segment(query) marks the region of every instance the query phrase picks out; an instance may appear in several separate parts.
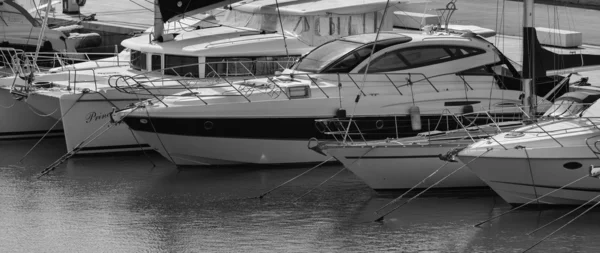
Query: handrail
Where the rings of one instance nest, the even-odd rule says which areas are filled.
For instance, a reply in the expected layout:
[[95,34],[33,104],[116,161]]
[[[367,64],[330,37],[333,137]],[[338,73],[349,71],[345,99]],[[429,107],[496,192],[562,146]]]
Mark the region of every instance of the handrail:
[[[357,121],[361,121],[354,118],[354,126],[356,129],[357,133],[353,133],[350,129],[345,129],[346,123],[350,121],[350,119],[340,118],[329,118],[325,119],[319,119],[315,120],[316,127],[319,128],[319,126],[323,127],[329,131],[322,133],[334,137],[334,139],[341,143],[346,144],[354,143],[354,140],[344,141],[339,141],[336,135],[339,134],[344,135],[348,134],[348,136],[352,135],[356,135],[360,136],[362,140],[361,142],[368,146],[368,143],[365,136],[359,127]],[[456,114],[447,109],[443,109],[440,115],[440,120],[445,117],[450,117],[460,127],[454,130],[448,129],[443,132],[447,135],[448,134],[457,133],[457,131],[464,132],[467,136],[458,138],[452,138],[452,140],[462,140],[466,137],[475,143],[475,137],[480,138],[482,135],[473,136],[469,128],[475,127],[485,136],[491,138],[506,150],[506,147],[499,142],[489,133],[474,122],[466,126],[462,123],[460,118],[465,118],[467,114]],[[487,110],[482,112],[475,112],[480,114],[484,114],[488,116],[492,123],[485,124],[490,126],[494,126],[498,131],[502,131],[502,127],[498,121],[494,120],[490,113]],[[336,131],[332,131],[329,127],[331,124],[342,129],[337,129]],[[394,126],[398,133],[398,127],[396,118],[394,114]],[[436,129],[428,130],[428,132],[437,131],[440,122],[437,123]],[[515,127],[518,125],[511,125],[511,127]],[[436,138],[436,140],[442,140],[444,139]],[[389,138],[385,141],[389,142]],[[501,110],[506,110],[506,107]],[[430,140],[431,136],[427,139]],[[475,113],[469,113],[471,115]]]
[[[233,80],[229,77],[223,77],[217,72],[212,64],[206,64],[207,72],[211,73],[211,77],[200,78],[196,77],[189,77],[188,73],[182,76],[176,71],[186,67],[193,66],[206,63],[180,65],[131,75],[132,78],[138,79],[142,78],[151,79],[160,78],[164,85],[155,87],[151,90],[145,89],[140,89],[143,93],[164,90],[183,89],[187,90],[187,94],[196,94],[192,89],[230,88],[230,90],[225,89],[224,93],[210,95],[210,97],[225,96],[232,96],[227,92],[234,92],[238,96],[242,96],[248,102],[252,102],[251,96],[265,94],[275,99],[283,92],[288,99],[292,99],[282,84],[293,82],[313,86],[309,89],[318,89],[326,98],[331,98],[330,90],[333,83],[337,82],[336,88],[338,92],[342,89],[340,76],[346,76],[345,82],[353,82],[365,97],[365,90],[381,87],[393,87],[399,94],[403,95],[401,87],[414,86],[422,87],[422,83],[431,86],[437,92],[441,91],[436,88],[431,79],[446,76],[455,76],[455,73],[441,74],[430,77],[426,76],[422,73],[371,73],[368,84],[363,90],[354,80],[353,75],[362,75],[358,73],[297,73],[293,71],[273,77],[272,76],[262,77],[249,73],[250,79],[243,79]],[[465,86],[466,80],[457,78],[445,83],[467,87],[471,85]],[[251,72],[249,68],[242,63],[246,62],[274,62],[278,64],[282,61],[240,61],[241,69]],[[127,89],[117,89],[118,91],[133,94],[138,94],[134,86]],[[160,94],[160,96],[186,96],[175,92],[171,92],[167,94]],[[204,87],[189,87],[191,83],[197,84],[202,83]],[[109,84],[112,88],[119,85],[112,79]],[[170,70],[176,75],[164,75],[165,70]],[[407,76],[411,78],[405,81],[399,81]],[[195,96],[200,99],[207,96]],[[266,91],[267,86],[272,90]],[[181,86],[188,83],[188,87]],[[202,101],[205,105],[209,101]],[[168,85],[171,81],[174,85]],[[143,81],[138,83],[143,85]]]

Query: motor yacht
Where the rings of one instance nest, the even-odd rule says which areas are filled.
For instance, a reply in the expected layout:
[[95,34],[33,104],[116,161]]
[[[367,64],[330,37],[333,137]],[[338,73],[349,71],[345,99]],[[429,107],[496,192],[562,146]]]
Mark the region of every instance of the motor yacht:
[[[134,137],[126,125],[115,126],[90,142],[90,136],[109,123],[109,116],[114,108],[122,108],[144,99],[213,84],[226,80],[241,80],[274,73],[292,64],[293,60],[323,42],[350,34],[372,32],[376,29],[382,18],[381,11],[385,6],[386,1],[378,0],[365,5],[362,1],[324,1],[320,4],[298,1],[288,2],[277,11],[275,0],[262,0],[248,2],[234,3],[223,10],[224,18],[218,22],[209,16],[197,18],[184,29],[168,30],[157,24],[144,35],[122,41],[129,54],[129,66],[94,66],[78,64],[53,69],[46,73],[36,73],[35,80],[29,88],[26,80],[18,80],[15,85],[12,78],[3,79],[4,87],[21,96],[27,105],[42,115],[49,115],[56,120],[61,119],[69,152],[76,148],[81,153],[98,153],[137,150],[148,147],[144,142]],[[177,18],[190,17],[168,12],[179,7],[157,5],[155,15],[165,22],[180,22]],[[384,22],[382,30],[392,30],[392,20]],[[141,87],[145,89],[142,93],[127,93]],[[222,7],[231,1],[221,1]],[[202,10],[216,6],[212,3]]]
[[[416,137],[396,138],[388,138],[383,140],[367,141],[360,133],[359,129],[355,129],[351,132],[345,131],[349,120],[331,119],[317,120],[319,128],[326,129],[326,134],[334,135],[334,141],[322,141],[315,145],[311,145],[315,151],[334,157],[370,187],[377,191],[390,191],[432,187],[439,189],[450,188],[461,188],[488,187],[485,183],[468,169],[462,169],[465,164],[456,159],[453,153],[447,154],[453,150],[463,148],[480,140],[491,140],[491,137],[526,125],[527,121],[518,120],[520,115],[527,115],[523,107],[522,112],[511,117],[497,118],[492,117],[490,112],[476,112],[457,115],[444,115],[435,123],[439,126],[444,117],[449,117],[459,124],[458,129],[447,131],[431,130],[420,133]],[[600,92],[579,91],[567,93],[555,100],[543,117],[562,118],[574,117],[597,100],[600,96]],[[485,118],[490,124],[478,125],[474,122],[476,118]],[[351,138],[346,141],[342,141],[347,133]],[[457,169],[460,169],[450,176],[442,179]]]
[[[516,113],[514,105],[523,103],[520,74],[513,65],[493,44],[471,32],[455,34],[444,31],[420,33],[393,33],[387,32],[348,36],[322,45],[305,55],[291,68],[284,70],[280,76],[234,82],[207,89],[197,89],[138,104],[135,108],[115,113],[116,121],[122,119],[139,136],[165,157],[178,165],[265,164],[286,164],[324,161],[325,157],[306,148],[307,140],[314,137],[321,139],[332,138],[315,126],[315,119],[351,117],[367,140],[410,137],[434,128],[443,110],[456,114],[470,112],[474,109],[491,109],[498,112],[497,116],[512,116]],[[538,82],[537,96],[541,102],[545,96],[563,94],[566,88],[556,87],[562,77],[545,77]],[[456,129],[458,124],[448,121],[441,124],[440,131]]]
[[598,156],[600,152],[597,147],[600,135],[599,121],[600,111],[600,103],[596,102],[586,109],[567,103],[557,107],[554,113],[559,115],[567,113],[573,116],[560,119],[548,119],[505,133],[500,134],[478,142],[461,151],[458,156],[462,162],[470,162],[468,166],[477,176],[483,180],[507,202],[514,205],[527,203],[549,193],[549,195],[534,202],[540,204],[572,205],[585,203],[600,193],[596,178],[587,177],[589,172],[588,168],[592,165],[598,165]]
[[[597,144],[600,131],[599,125],[600,105],[597,100],[590,106],[574,106],[569,102],[557,104],[554,108],[550,108],[548,115],[561,117],[542,118],[529,125],[476,142],[458,153],[458,158],[464,163],[468,163],[468,167],[507,202],[514,205],[530,203],[540,204],[567,205],[586,203],[600,193],[596,178],[591,177],[590,172],[586,167],[597,164],[599,151]],[[529,55],[535,56],[524,61],[524,77],[530,79],[534,76],[544,76],[549,69],[566,68],[574,67],[572,71],[577,71],[577,67],[588,68],[600,65],[600,58],[596,55],[558,55],[543,49],[536,40],[533,44],[524,43],[525,50],[524,58]],[[532,0],[526,0],[524,4],[524,21],[523,34],[524,38],[536,38],[536,30],[533,25],[534,9]],[[593,86],[577,88],[581,90],[586,89],[594,93],[598,93],[598,88]],[[531,84],[530,80],[523,83],[526,85]]]

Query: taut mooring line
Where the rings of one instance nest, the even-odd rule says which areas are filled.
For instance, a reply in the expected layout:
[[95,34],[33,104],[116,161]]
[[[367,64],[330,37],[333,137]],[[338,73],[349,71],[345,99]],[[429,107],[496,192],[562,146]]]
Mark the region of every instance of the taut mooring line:
[[[97,129],[71,150],[62,156],[50,165],[45,169],[38,175],[38,179],[48,174],[55,169],[60,165],[76,154],[83,148],[94,141],[96,139],[103,135],[105,132],[109,130],[119,122],[114,122],[114,124],[109,120],[104,124]],[[124,116],[126,116],[136,110],[132,110]],[[100,129],[107,127],[98,134],[97,134]]]
[[521,205],[517,207],[500,214],[481,222],[474,225],[474,227],[478,227],[483,224],[493,220],[507,214],[517,210],[527,205],[537,201],[549,195],[558,191],[583,179],[588,177],[590,176],[586,175],[569,183],[561,187],[539,197]]
[[[343,166],[343,168],[327,179],[315,187],[311,189],[307,192],[294,200],[292,203],[296,203],[297,201],[303,197],[321,186],[342,172],[347,169],[346,166]],[[349,166],[353,165],[355,163],[361,159],[363,157],[374,149],[374,147],[371,147],[370,149],[352,162]],[[342,162],[338,159],[332,156],[332,158],[334,158],[339,162],[341,163]]]
[[253,198],[261,199],[273,191],[289,183],[302,176],[319,167],[327,162],[331,161],[334,158],[332,157],[331,157],[326,160],[311,168],[296,176],[277,186],[271,189],[257,197],[255,197]]
[[66,112],[62,115],[61,116],[41,138],[33,145],[19,161],[20,164],[39,144],[56,126],[70,111],[80,100],[86,93],[81,93],[81,95]]
[[462,166],[456,169],[447,175],[430,186],[413,197],[400,205],[387,212],[386,213],[375,220],[377,222],[382,222],[385,217],[386,216],[391,213],[403,206],[409,203],[430,189],[443,181],[469,164],[479,158],[492,150],[493,149],[488,149],[488,150],[478,156]]
[[584,206],[588,205],[592,202],[600,197],[600,195],[597,195],[597,196],[589,200],[585,203],[572,210],[567,213],[540,227],[528,233],[527,234],[527,235],[531,235],[536,232],[559,220],[565,217],[578,210]]
[[[527,252],[553,235],[579,218],[600,204],[600,202],[596,202],[594,205],[587,209],[583,212],[565,224],[546,236],[540,240],[530,247],[523,251],[523,253]],[[599,195],[594,198],[596,198],[600,197],[600,195]]]
[[310,193],[316,189],[320,187],[330,180],[332,179],[339,174],[345,170],[346,170],[346,167],[343,167],[343,168],[327,179],[325,180],[315,187],[311,189],[302,195],[292,201],[292,203],[295,203],[302,198]]
[[434,175],[440,170],[446,166],[449,162],[450,161],[446,161],[442,166],[437,169],[432,173],[414,186],[395,199],[391,201],[387,204],[375,211],[375,213],[377,213],[383,209],[396,202],[401,199],[407,194],[423,183],[429,178]]
[[100,127],[89,136],[76,146],[73,149],[62,156],[50,165],[45,169],[38,175],[38,179],[48,174],[70,158],[94,140],[103,134],[108,130],[111,129],[110,125],[97,135],[94,137],[89,141],[88,140],[94,135],[102,128],[106,126],[111,122],[109,121]]

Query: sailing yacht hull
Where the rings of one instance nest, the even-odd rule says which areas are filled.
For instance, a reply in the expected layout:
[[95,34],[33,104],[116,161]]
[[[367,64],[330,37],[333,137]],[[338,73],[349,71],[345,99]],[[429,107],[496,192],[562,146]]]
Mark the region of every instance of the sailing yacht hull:
[[[559,205],[575,205],[584,203],[600,194],[600,183],[598,179],[589,177],[585,178],[588,174],[589,165],[599,164],[598,159],[584,143],[585,136],[581,140],[582,145],[574,146],[557,147],[548,142],[546,147],[525,149],[521,148],[507,147],[507,150],[496,148],[484,154],[485,149],[469,149],[462,152],[459,156],[461,161],[470,162],[469,167],[509,204],[516,205],[527,203],[553,191],[555,192],[532,203]],[[582,180],[569,184],[579,179]]]
[[111,90],[89,93],[80,93],[60,96],[59,101],[61,111],[65,113],[63,117],[63,125],[65,132],[65,140],[69,151],[80,145],[79,154],[93,153],[122,152],[125,151],[138,151],[149,148],[148,144],[144,143],[137,139],[125,124],[112,124],[110,121],[110,115],[115,109],[124,108],[134,103],[150,97],[140,95],[138,96],[119,92],[113,89]]
[[35,111],[30,104],[17,101],[13,98],[8,89],[0,89],[0,139],[13,139],[36,138],[44,136],[62,136],[63,134],[62,126],[60,123],[56,124],[57,120],[49,116],[45,117],[41,116],[40,112]]
[[378,191],[389,190],[404,190],[412,188],[427,188],[431,186],[435,188],[460,188],[483,187],[487,185],[473,173],[463,166],[462,162],[447,162],[440,160],[439,156],[445,154],[458,145],[423,145],[389,146],[379,145],[377,146],[338,146],[334,148],[327,148],[324,152],[335,157],[348,169],[361,179],[371,188]]

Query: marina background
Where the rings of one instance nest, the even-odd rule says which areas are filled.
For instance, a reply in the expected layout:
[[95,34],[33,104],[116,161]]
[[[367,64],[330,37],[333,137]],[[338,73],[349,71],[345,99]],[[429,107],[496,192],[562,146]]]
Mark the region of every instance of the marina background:
[[[392,199],[392,195],[377,195],[347,170],[294,204],[293,200],[311,189],[340,169],[337,165],[323,167],[259,200],[253,198],[307,169],[303,167],[281,168],[275,166],[247,168],[199,168],[180,170],[157,154],[149,153],[150,159],[141,153],[112,156],[88,156],[73,158],[46,177],[37,180],[37,173],[65,153],[64,139],[54,138],[45,140],[20,164],[19,160],[37,140],[3,141],[0,146],[0,247],[14,252],[56,252],[75,251],[108,252],[153,251],[212,252],[315,252],[369,251],[422,252],[518,252],[530,246],[560,224],[555,225],[533,236],[525,236],[528,232],[560,216],[571,209],[533,210],[518,211],[478,228],[471,225],[510,209],[508,205],[490,191],[464,192],[460,194],[433,194],[417,200],[394,213],[382,223],[372,222],[376,216],[373,212]],[[598,211],[587,214],[536,248],[534,252],[597,252],[600,247],[600,226],[595,222],[600,216]],[[517,2],[506,2],[506,13],[514,12],[514,19],[507,18],[505,26],[496,27],[495,8],[489,7],[497,1],[466,1],[459,1],[459,10],[455,17],[464,24],[481,25],[509,35],[518,35],[521,28]],[[597,21],[598,11],[538,5],[538,25],[545,26],[555,10],[569,15],[559,19],[562,27],[583,32],[585,44],[598,44],[600,37]],[[145,17],[126,14],[107,18],[101,10],[114,8],[114,1],[90,1],[83,11],[94,9],[101,23],[109,19],[115,22],[145,23],[142,19],[152,19],[149,11]],[[410,7],[407,11],[417,11],[447,3],[437,0],[425,5]],[[574,23],[587,26],[570,27]]]

